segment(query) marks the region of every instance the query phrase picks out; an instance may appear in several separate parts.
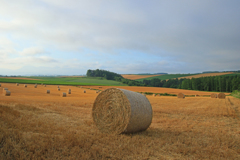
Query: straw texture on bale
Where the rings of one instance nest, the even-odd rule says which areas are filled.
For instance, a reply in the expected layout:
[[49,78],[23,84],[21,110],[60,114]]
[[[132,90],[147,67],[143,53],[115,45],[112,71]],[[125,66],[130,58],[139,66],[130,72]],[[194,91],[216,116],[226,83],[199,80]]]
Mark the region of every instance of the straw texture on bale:
[[11,94],[12,93],[8,90],[5,90],[4,93],[5,96],[10,96]]
[[50,94],[50,90],[47,90],[47,94]]
[[213,93],[211,94],[211,98],[217,98],[219,96],[217,94]]
[[150,125],[152,121],[152,107],[150,103],[146,97],[139,93],[134,92],[122,89],[110,88],[101,92],[97,97],[93,105],[92,111],[92,115],[94,122],[99,130],[104,133],[120,134],[123,133],[132,133],[146,130]]
[[179,93],[178,96],[178,98],[185,98],[185,95],[183,93]]
[[3,88],[3,91],[8,90],[8,88]]
[[219,93],[218,96],[219,99],[225,99],[225,94],[223,93]]
[[61,96],[64,97],[68,96],[67,95],[64,91]]

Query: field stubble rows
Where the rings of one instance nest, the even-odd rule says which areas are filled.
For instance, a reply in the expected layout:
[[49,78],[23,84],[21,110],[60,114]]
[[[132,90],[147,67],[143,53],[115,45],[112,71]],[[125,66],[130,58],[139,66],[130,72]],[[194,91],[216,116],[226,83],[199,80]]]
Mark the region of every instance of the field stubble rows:
[[[61,91],[57,91],[57,86],[39,86],[35,89],[32,84],[25,88],[22,86],[16,86],[12,84],[1,84],[13,92],[9,98],[0,94],[0,159],[87,159],[240,159],[240,128],[239,124],[240,116],[240,100],[230,96],[225,99],[215,99],[204,97],[188,97],[184,99],[179,99],[175,97],[159,97],[147,96],[153,108],[153,118],[151,126],[146,131],[134,134],[113,135],[100,133],[95,126],[91,117],[91,111],[93,103],[97,95],[95,91],[78,87],[60,86]],[[65,97],[60,97],[61,92],[66,92],[68,88],[72,88],[72,94]],[[48,96],[44,91],[48,89],[52,91]],[[87,93],[83,93],[85,89]]]

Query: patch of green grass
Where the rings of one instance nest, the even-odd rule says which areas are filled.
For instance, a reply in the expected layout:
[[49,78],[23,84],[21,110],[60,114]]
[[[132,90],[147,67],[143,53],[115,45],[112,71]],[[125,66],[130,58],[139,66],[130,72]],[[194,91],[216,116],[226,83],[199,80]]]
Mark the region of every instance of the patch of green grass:
[[126,86],[125,84],[115,81],[111,80],[107,80],[103,78],[96,78],[90,77],[92,78],[84,77],[24,77],[26,78],[39,79],[37,80],[18,79],[4,78],[0,78],[0,82],[11,83],[17,83],[36,84],[42,84],[40,83],[51,85],[93,85],[112,86]]
[[232,92],[231,95],[232,96],[236,98],[239,98],[240,100],[240,91],[236,90]]
[[162,80],[164,80],[176,78],[188,76],[197,75],[195,74],[168,74],[164,75],[156,76],[152,77],[140,79],[137,79],[137,81],[143,81],[145,79],[146,80],[150,80],[154,78],[158,78]]

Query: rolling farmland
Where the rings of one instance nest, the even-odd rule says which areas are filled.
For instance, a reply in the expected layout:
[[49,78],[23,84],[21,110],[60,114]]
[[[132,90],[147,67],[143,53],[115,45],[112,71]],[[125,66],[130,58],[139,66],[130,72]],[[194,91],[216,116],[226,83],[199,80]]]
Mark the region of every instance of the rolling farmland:
[[125,74],[127,75],[120,75],[124,78],[134,80],[147,78],[151,77],[162,76],[160,75],[139,75],[129,74],[131,75]]
[[[46,87],[39,85],[35,89],[33,84],[28,84],[28,88],[24,88],[22,83],[16,86],[16,84],[2,83],[2,88],[7,88],[12,92],[11,96],[4,96],[0,93],[0,155],[0,159],[107,159],[240,159],[240,100],[227,95],[226,99],[221,99],[205,97],[187,97],[184,99],[180,99],[170,96],[166,97],[162,96],[159,97],[147,96],[152,106],[153,112],[153,118],[151,126],[145,131],[134,134],[123,134],[119,135],[105,134],[99,132],[93,122],[91,115],[92,106],[95,99],[98,95],[95,90],[86,89],[91,86],[80,87],[59,85],[60,91],[58,91],[56,85],[47,85]],[[161,92],[153,87],[138,87],[132,88],[128,87],[129,90],[146,92]],[[66,97],[60,97],[61,92],[66,92],[70,87],[72,92]],[[174,93],[183,92],[186,94],[194,94],[175,89]],[[106,86],[94,86],[99,89],[105,89]],[[163,89],[165,92],[172,93],[172,90]],[[51,90],[50,94],[46,94],[46,90]],[[208,95],[213,92],[202,92]],[[87,93],[82,93],[85,89]]]

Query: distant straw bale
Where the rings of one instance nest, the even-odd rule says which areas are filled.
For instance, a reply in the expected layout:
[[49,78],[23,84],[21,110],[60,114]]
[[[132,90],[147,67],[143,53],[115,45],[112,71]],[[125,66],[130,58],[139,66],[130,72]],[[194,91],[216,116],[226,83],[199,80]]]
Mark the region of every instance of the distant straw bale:
[[224,93],[219,93],[218,96],[219,99],[225,99],[225,97],[226,97]]
[[46,87],[46,83],[44,86]]
[[152,107],[150,103],[146,97],[141,94],[123,89],[110,88],[101,92],[97,97],[93,105],[92,111],[92,115],[94,122],[99,130],[104,133],[120,134],[123,133],[132,133],[146,130],[150,125],[152,121]]
[[67,95],[64,91],[61,96],[64,97],[68,96]]
[[3,91],[8,90],[8,88],[3,88]]
[[185,98],[185,95],[182,93],[180,93],[176,96],[179,98]]
[[56,89],[59,91],[60,91],[60,88]]
[[71,94],[71,90],[68,90],[68,94]]
[[27,86],[25,83],[24,87],[26,88]]
[[217,98],[219,96],[215,93],[212,93],[211,96],[211,98]]
[[19,86],[19,83],[16,83],[16,86]]
[[47,90],[47,94],[50,94],[50,90]]
[[157,96],[155,95],[157,94],[153,94],[153,97]]
[[35,85],[34,88],[37,88],[37,85]]
[[12,93],[8,90],[6,90],[3,92],[5,96],[10,96],[11,94]]
[[86,90],[84,90],[83,93],[86,93]]

